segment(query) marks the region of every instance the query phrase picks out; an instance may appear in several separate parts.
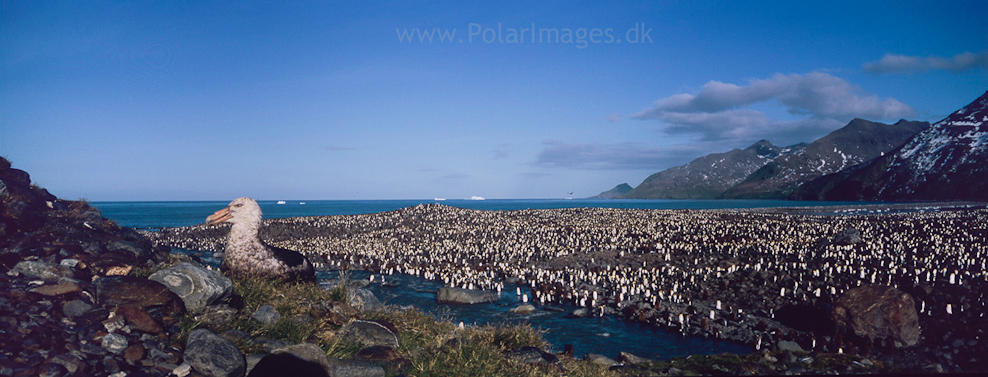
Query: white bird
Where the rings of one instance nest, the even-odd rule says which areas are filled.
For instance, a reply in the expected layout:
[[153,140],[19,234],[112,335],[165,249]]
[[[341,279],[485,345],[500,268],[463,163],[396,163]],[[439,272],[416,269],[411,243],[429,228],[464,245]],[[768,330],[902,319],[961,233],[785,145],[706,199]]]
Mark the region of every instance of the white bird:
[[227,239],[225,254],[221,264],[221,271],[241,275],[292,281],[316,282],[313,266],[309,260],[298,252],[271,246],[262,241],[258,235],[262,222],[262,212],[256,200],[246,197],[234,199],[226,208],[217,211],[206,218],[206,223],[210,225],[228,222],[233,224]]

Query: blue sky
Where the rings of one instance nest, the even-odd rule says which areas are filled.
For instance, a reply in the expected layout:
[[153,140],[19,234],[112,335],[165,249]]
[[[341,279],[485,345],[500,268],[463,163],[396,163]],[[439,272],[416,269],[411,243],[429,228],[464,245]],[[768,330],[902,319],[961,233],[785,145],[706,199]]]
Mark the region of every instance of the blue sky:
[[265,2],[0,2],[0,10],[0,154],[60,198],[99,200],[223,200],[245,195],[263,199],[386,199],[447,197],[534,198],[587,197],[626,181],[634,187],[650,174],[709,153],[742,148],[762,138],[781,145],[813,140],[857,118],[888,122],[904,119],[937,121],[988,90],[988,1],[792,2],[786,1],[566,3],[468,2],[457,6],[432,2],[294,2],[290,6]]

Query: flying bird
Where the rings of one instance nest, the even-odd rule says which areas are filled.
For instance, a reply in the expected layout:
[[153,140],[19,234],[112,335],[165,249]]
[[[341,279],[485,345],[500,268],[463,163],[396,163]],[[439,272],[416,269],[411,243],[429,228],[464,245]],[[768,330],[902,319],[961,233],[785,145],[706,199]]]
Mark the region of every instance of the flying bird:
[[260,239],[258,233],[262,224],[262,212],[256,201],[248,197],[241,197],[232,201],[229,205],[206,218],[206,223],[210,225],[225,223],[233,224],[227,240],[225,253],[221,265],[221,271],[239,275],[252,276],[289,281],[316,282],[313,266],[305,256],[295,251],[271,246]]

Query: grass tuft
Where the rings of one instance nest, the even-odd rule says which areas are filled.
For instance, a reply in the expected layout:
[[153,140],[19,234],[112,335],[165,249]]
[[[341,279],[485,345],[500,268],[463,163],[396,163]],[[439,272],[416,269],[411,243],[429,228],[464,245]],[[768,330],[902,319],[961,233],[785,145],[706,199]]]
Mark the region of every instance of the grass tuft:
[[[545,349],[547,345],[542,338],[542,332],[527,325],[501,325],[469,326],[461,330],[449,320],[438,320],[433,316],[416,309],[403,310],[388,307],[378,311],[360,313],[363,319],[385,321],[393,325],[398,331],[399,344],[398,353],[408,361],[385,367],[389,376],[404,374],[419,376],[517,376],[530,377],[553,376],[617,376],[606,367],[566,357],[557,365],[528,365],[509,359],[506,353],[524,346],[532,346]],[[330,323],[328,319],[306,317],[314,306],[326,301],[345,302],[348,274],[343,274],[340,285],[332,289],[325,289],[309,284],[281,283],[264,279],[248,279],[232,277],[235,298],[231,304],[240,310],[232,322],[221,324],[209,324],[192,315],[186,315],[177,324],[179,330],[172,338],[172,343],[184,346],[189,332],[197,328],[206,328],[218,334],[231,330],[239,330],[255,340],[264,338],[286,340],[292,343],[310,342],[319,345],[331,358],[352,359],[361,346],[338,338],[339,325]],[[262,305],[273,305],[282,317],[271,325],[263,325],[253,320],[250,316]],[[244,354],[266,353],[263,345],[251,340],[231,339]]]

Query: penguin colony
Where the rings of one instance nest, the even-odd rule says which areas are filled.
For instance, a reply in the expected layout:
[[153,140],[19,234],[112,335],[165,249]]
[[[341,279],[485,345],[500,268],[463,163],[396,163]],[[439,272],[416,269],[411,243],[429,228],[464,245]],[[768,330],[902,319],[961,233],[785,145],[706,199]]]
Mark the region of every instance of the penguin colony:
[[[708,211],[587,208],[504,211],[466,210],[434,203],[375,214],[266,219],[262,237],[272,245],[301,251],[322,269],[362,269],[381,274],[407,274],[440,281],[454,287],[524,294],[536,305],[569,304],[586,307],[594,314],[614,314],[683,332],[736,340],[762,348],[781,340],[795,340],[806,349],[845,353],[856,348],[850,341],[810,331],[797,331],[778,322],[775,314],[792,307],[828,308],[843,292],[869,283],[894,286],[913,295],[924,335],[967,336],[984,348],[988,299],[988,209],[866,215],[816,216],[768,212],[726,210]],[[223,228],[201,225],[144,233],[158,244],[192,250],[223,250]],[[862,234],[860,242],[845,244],[830,242],[838,232],[854,228]],[[517,291],[506,285],[510,280],[523,286]]]

